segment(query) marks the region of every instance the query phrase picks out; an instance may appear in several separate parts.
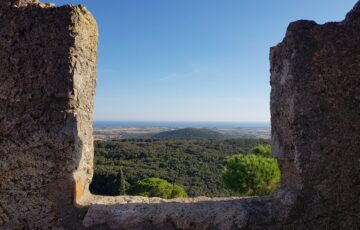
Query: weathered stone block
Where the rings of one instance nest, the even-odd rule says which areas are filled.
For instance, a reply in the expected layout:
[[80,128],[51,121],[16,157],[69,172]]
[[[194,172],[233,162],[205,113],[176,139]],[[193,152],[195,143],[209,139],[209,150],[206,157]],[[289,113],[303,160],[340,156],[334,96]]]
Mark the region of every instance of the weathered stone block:
[[360,78],[360,3],[358,3],[342,22],[319,25],[312,21],[298,21],[290,24],[284,40],[271,50],[271,87],[272,143],[273,151],[281,162],[283,174],[283,185],[289,186],[298,191],[299,198],[292,208],[291,224],[294,228],[309,229],[356,229],[360,227]]
[[[39,4],[34,0],[2,1],[0,7],[0,166],[0,229],[50,229],[61,225],[61,221],[73,210],[73,181],[82,183],[83,194],[87,192],[92,175],[93,148],[92,129],[93,99],[95,93],[97,48],[97,31],[96,22],[88,11],[83,6],[66,6],[58,8],[43,4]],[[81,197],[77,196],[78,203]]]

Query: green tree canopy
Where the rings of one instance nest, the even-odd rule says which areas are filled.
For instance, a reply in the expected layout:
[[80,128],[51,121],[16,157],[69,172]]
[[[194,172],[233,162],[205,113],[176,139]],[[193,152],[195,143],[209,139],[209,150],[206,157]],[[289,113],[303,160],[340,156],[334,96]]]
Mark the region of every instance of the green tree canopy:
[[126,183],[123,172],[122,168],[120,167],[118,175],[119,191],[119,195],[126,195]]
[[271,157],[272,153],[271,150],[271,146],[270,144],[262,145],[261,144],[256,147],[252,149],[250,153],[253,154],[260,155],[266,157]]
[[174,185],[165,180],[158,178],[145,178],[147,179],[140,180],[134,185],[130,188],[128,193],[131,195],[136,195],[150,197],[158,197],[168,199],[174,198],[187,197],[187,194],[183,187],[182,187],[178,185]]
[[172,191],[171,198],[184,198],[188,197],[188,195],[185,190],[182,186],[178,185],[174,184],[176,185],[173,185],[173,189]]
[[276,159],[262,156],[262,155],[249,154],[247,155],[234,155],[227,158],[224,162],[224,170],[222,175],[224,182],[227,187],[235,192],[240,195],[254,196],[257,195],[267,195],[273,192],[278,184],[280,180],[280,172],[277,161]]

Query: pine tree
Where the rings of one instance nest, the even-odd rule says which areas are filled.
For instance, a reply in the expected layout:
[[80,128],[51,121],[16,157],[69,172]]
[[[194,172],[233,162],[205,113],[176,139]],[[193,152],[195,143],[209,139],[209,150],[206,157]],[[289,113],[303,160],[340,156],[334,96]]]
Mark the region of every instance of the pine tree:
[[126,195],[126,187],[125,183],[126,184],[122,168],[121,167],[118,173],[118,181],[119,185],[118,187],[119,195]]

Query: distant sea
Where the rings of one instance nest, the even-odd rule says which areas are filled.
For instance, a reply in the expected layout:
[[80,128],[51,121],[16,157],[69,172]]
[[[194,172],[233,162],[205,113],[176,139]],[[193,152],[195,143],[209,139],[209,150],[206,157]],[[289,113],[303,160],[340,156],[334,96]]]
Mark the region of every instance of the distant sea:
[[158,127],[181,128],[216,128],[220,129],[233,128],[231,129],[240,128],[270,128],[270,123],[263,122],[192,122],[188,121],[184,122],[174,121],[153,121],[155,122],[149,121],[95,121],[93,125],[94,128],[118,127]]

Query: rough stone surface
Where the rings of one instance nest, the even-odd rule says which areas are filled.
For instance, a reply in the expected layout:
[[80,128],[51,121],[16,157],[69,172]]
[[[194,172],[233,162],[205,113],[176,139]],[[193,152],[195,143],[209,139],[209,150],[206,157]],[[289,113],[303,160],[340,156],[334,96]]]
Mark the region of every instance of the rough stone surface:
[[81,195],[87,191],[92,175],[92,159],[93,155],[92,132],[93,99],[96,81],[97,29],[95,21],[91,15],[84,7],[78,6],[51,7],[47,4],[40,4],[32,0],[7,1],[1,0],[0,9],[0,163],[0,229],[54,229],[61,228],[62,222],[74,209],[73,200],[74,194],[80,194],[76,197],[81,200]]
[[272,135],[272,141],[273,151],[280,160],[283,174],[282,183],[299,191],[300,196],[292,208],[290,218],[292,227],[300,229],[360,229],[360,223],[360,51],[360,1],[342,22],[319,25],[312,21],[298,21],[290,24],[283,42],[271,49],[271,81],[272,91],[271,95]]
[[2,0],[0,3],[0,5],[9,6],[22,7],[33,4],[38,4],[40,3],[39,0]]
[[166,200],[158,198],[130,197],[125,196],[121,197],[93,197],[90,207],[84,219],[83,223],[85,227],[106,226],[111,229],[157,229],[161,230],[182,229],[217,229],[221,230],[240,229],[277,229],[281,228],[283,218],[288,216],[287,207],[292,206],[294,200],[293,193],[293,192],[284,190],[278,194],[281,200],[273,197],[273,196],[245,198],[209,198],[203,197],[183,199]]
[[156,198],[132,197],[106,197],[90,195],[88,188],[92,173],[93,146],[92,141],[92,120],[97,40],[97,30],[95,20],[83,7],[67,6],[58,8],[32,0],[1,0],[0,5],[0,111],[0,229],[165,229],[360,229],[360,24],[360,3],[349,13],[344,21],[319,25],[311,21],[300,21],[290,24],[284,41],[271,49],[271,85],[272,143],[273,151],[280,163],[282,174],[282,184],[273,195],[264,197],[242,198],[198,198],[167,200]]

